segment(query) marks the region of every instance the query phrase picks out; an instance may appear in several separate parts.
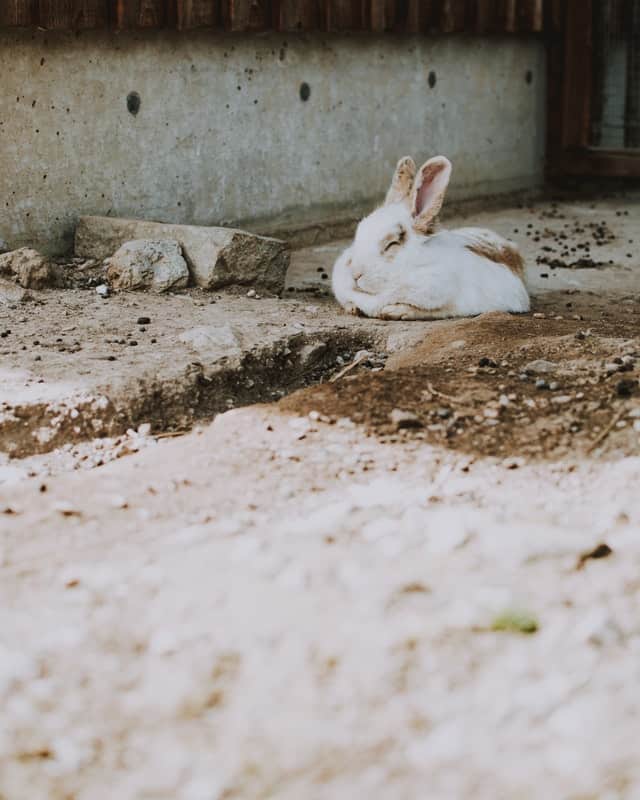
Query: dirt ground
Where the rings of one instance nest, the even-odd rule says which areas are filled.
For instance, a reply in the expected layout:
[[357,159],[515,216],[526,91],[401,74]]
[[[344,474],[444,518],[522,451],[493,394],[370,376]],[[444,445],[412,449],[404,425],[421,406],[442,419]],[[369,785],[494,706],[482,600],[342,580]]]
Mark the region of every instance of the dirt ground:
[[[532,313],[518,317],[500,314],[418,325],[349,320],[324,296],[327,268],[340,244],[308,249],[295,256],[286,301],[265,301],[274,326],[293,323],[292,309],[327,337],[334,323],[359,333],[329,349],[313,384],[271,403],[229,411],[181,436],[160,436],[157,424],[0,461],[0,755],[0,798],[44,800],[293,798],[562,798],[584,800],[640,798],[637,751],[640,626],[640,388],[640,258],[632,240],[638,232],[638,204],[619,200],[487,212],[474,221],[523,239],[533,297]],[[3,366],[14,375],[20,364],[20,347],[8,346]],[[194,327],[190,314],[176,321],[177,335]],[[250,300],[228,299],[230,314]],[[125,359],[137,347],[114,345]]]

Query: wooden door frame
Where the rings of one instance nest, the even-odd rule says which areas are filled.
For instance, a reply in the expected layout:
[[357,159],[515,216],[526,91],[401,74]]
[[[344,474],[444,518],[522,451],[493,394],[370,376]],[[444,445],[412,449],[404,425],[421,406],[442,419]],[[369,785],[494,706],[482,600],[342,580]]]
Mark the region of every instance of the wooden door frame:
[[593,3],[600,0],[567,0],[563,10],[564,16],[557,28],[549,32],[548,51],[548,115],[547,164],[549,177],[576,176],[621,177],[640,177],[640,150],[612,150],[590,147],[589,142],[594,64],[593,59]]

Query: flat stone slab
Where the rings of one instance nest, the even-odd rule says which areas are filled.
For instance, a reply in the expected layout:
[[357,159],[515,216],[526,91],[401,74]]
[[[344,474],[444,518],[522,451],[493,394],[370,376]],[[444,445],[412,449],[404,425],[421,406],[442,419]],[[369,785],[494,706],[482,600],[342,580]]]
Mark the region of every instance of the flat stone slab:
[[288,245],[281,240],[260,236],[232,228],[177,225],[149,221],[93,216],[80,217],[76,228],[75,251],[78,256],[103,260],[110,257],[125,243],[136,239],[175,239],[181,246],[194,284],[206,289],[213,290],[235,286],[249,286],[261,291],[279,295],[283,290],[290,257]]

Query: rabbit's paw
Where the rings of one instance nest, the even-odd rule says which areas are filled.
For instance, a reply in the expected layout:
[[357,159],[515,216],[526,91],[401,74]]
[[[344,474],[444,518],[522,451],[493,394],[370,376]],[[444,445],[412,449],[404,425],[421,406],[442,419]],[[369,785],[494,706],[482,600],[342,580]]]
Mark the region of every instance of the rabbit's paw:
[[425,312],[417,307],[409,304],[391,304],[383,307],[378,315],[380,319],[389,320],[413,320],[423,318]]
[[356,316],[364,316],[363,312],[352,302],[348,302],[343,305],[345,311],[349,314]]

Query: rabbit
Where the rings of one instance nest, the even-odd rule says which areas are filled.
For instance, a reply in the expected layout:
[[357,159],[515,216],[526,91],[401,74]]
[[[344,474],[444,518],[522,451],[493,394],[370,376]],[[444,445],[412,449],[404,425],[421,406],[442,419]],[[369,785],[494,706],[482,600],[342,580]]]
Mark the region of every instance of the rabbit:
[[477,315],[489,311],[524,312],[529,311],[529,298],[524,279],[524,263],[516,244],[489,230],[477,228],[463,228],[439,231],[436,222],[452,172],[452,165],[445,156],[430,158],[418,171],[411,157],[404,157],[398,163],[383,205],[359,223],[353,244],[342,253],[335,263],[332,278],[332,288],[337,301],[350,313],[391,320],[415,320]]

